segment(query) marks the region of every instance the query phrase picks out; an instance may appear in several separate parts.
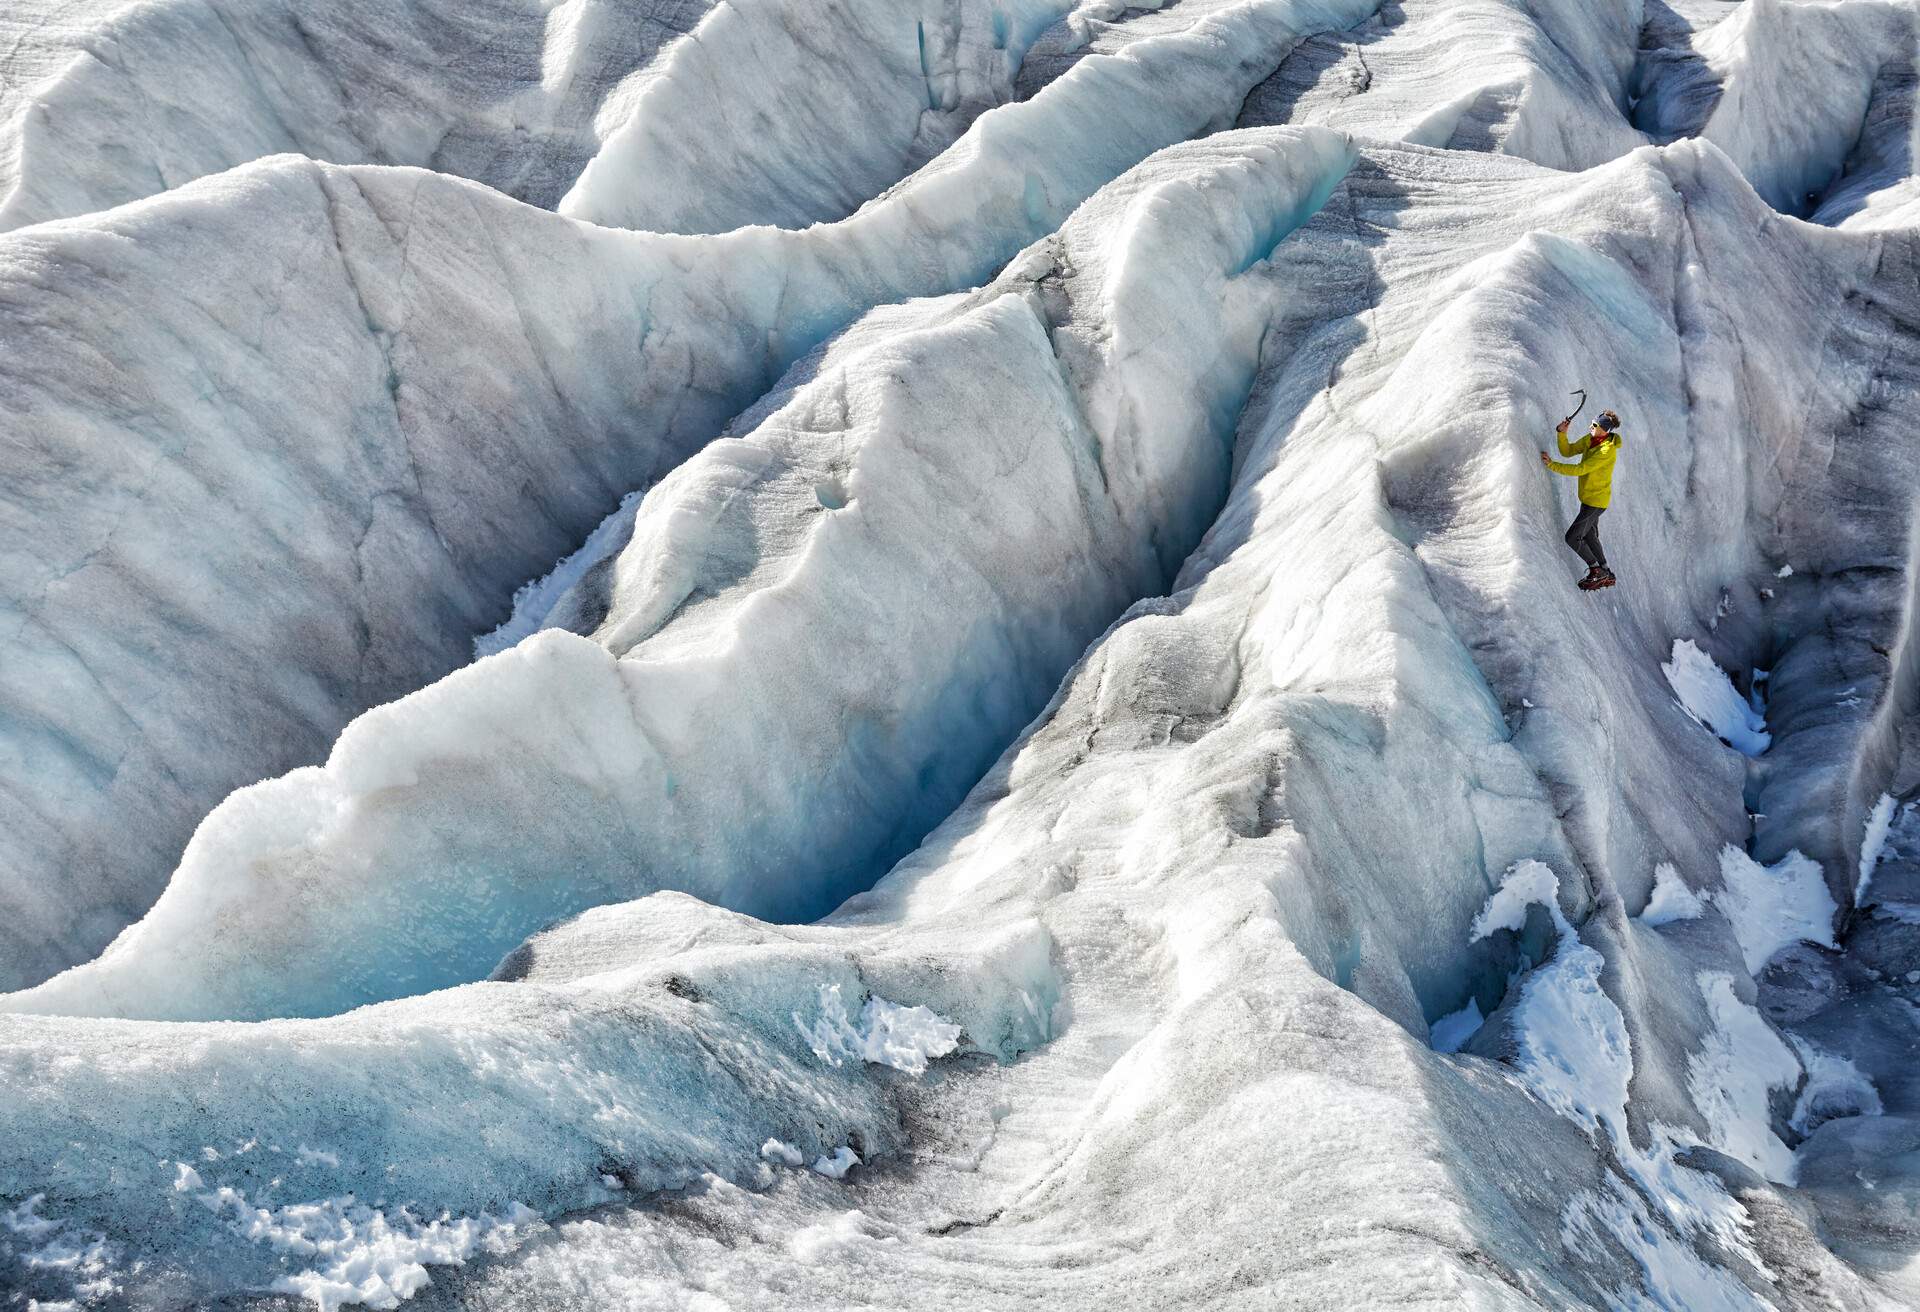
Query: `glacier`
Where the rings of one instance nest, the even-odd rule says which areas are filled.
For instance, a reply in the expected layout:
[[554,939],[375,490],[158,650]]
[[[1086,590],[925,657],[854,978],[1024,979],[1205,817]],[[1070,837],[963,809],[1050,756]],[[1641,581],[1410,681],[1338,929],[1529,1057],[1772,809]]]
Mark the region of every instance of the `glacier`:
[[[1920,1305],[1920,499],[1920,237],[1913,165],[1920,11],[1896,0],[1213,0],[437,3],[28,2],[1,19],[0,450],[0,1134],[0,1289],[19,1306],[472,1308],[980,1306],[1890,1309]],[[1576,387],[1621,413],[1628,438],[1605,527],[1619,587],[1585,595],[1560,537],[1574,492],[1536,465]]]

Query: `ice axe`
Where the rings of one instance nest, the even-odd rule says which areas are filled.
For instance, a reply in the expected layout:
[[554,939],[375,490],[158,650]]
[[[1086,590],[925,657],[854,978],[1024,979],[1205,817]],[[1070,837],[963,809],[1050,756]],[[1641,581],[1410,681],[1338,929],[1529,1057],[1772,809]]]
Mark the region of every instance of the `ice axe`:
[[1580,399],[1576,409],[1563,421],[1562,428],[1570,426],[1573,419],[1583,410],[1587,400],[1587,395],[1585,389],[1575,389],[1570,395],[1577,395]]

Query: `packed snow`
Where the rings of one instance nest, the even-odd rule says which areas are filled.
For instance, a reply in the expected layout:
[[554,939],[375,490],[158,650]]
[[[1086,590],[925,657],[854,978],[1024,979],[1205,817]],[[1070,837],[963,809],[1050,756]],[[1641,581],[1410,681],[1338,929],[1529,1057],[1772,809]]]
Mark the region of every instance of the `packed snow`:
[[1558,904],[1559,877],[1542,862],[1531,860],[1516,864],[1472,924],[1469,939],[1478,942],[1497,932],[1516,932],[1524,927],[1529,907],[1544,907],[1553,931],[1552,955],[1525,978],[1509,1019],[1518,1047],[1514,1067],[1529,1090],[1555,1111],[1582,1126],[1604,1127],[1623,1151],[1629,1143],[1625,1112],[1633,1067],[1631,1042],[1622,1013],[1599,984],[1605,958],[1581,942]]
[[[1920,807],[1920,332],[1920,186],[1913,167],[1920,16],[1896,0],[1180,0],[749,0],[23,1],[0,18],[0,452],[0,1306],[153,1308],[1066,1307],[1896,1308],[1920,1305]],[[1578,387],[1628,435],[1601,531],[1619,586],[1588,594],[1562,538],[1577,492],[1538,466]]]
[[1762,866],[1745,852],[1729,844],[1720,855],[1721,886],[1712,899],[1734,930],[1749,973],[1757,976],[1778,953],[1800,941],[1835,947],[1834,926],[1838,910],[1819,865],[1797,851],[1772,866]]
[[1776,1182],[1792,1183],[1795,1174],[1792,1153],[1771,1127],[1770,1101],[1775,1089],[1791,1090],[1801,1082],[1803,1064],[1752,1004],[1741,999],[1732,976],[1708,972],[1698,979],[1714,1025],[1698,1053],[1689,1061],[1688,1088],[1707,1125],[1709,1143]]
[[1706,900],[1686,884],[1675,867],[1667,863],[1656,865],[1653,891],[1640,916],[1643,923],[1653,926],[1700,918],[1706,911]]
[[945,1021],[924,1006],[903,1007],[878,997],[868,997],[856,1021],[849,1016],[838,983],[822,989],[818,1016],[809,1022],[796,1014],[795,1023],[817,1057],[833,1066],[849,1058],[889,1066],[916,1076],[925,1073],[929,1059],[945,1056],[957,1047],[962,1027]]
[[1676,696],[1689,715],[1742,753],[1755,757],[1766,751],[1771,742],[1762,711],[1735,690],[1724,671],[1689,639],[1675,640],[1671,661],[1661,666]]
[[1884,852],[1895,814],[1896,800],[1890,795],[1883,793],[1868,816],[1861,846],[1858,868],[1858,877],[1853,899],[1856,908],[1867,905],[1873,874]]

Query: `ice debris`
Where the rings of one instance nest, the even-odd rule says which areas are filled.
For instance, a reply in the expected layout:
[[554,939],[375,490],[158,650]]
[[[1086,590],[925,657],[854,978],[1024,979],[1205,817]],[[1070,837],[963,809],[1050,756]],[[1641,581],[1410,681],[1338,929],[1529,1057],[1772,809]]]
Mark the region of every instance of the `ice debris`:
[[795,1012],[793,1021],[821,1061],[836,1067],[849,1058],[886,1066],[917,1076],[925,1072],[929,1059],[945,1056],[957,1047],[962,1027],[947,1021],[925,1006],[904,1007],[875,996],[867,998],[857,1022],[848,1014],[838,983],[820,988],[820,1014],[810,1023]]

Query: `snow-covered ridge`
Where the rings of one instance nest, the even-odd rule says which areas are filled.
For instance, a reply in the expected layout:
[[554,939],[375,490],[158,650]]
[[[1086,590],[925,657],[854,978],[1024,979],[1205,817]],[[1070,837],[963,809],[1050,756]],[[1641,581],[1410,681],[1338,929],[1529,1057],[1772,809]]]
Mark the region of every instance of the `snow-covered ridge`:
[[[359,564],[439,570],[378,592],[452,673],[352,720],[329,757],[213,806],[157,905],[101,957],[0,1004],[0,1287],[30,1297],[190,1306],[277,1289],[332,1303],[504,1306],[1078,1306],[1895,1307],[1914,1303],[1920,1111],[1907,1063],[1920,960],[1913,691],[1916,440],[1920,234],[1900,222],[1901,159],[1874,147],[1867,222],[1803,223],[1766,193],[1785,167],[1700,138],[1638,147],[1628,89],[1677,20],[1610,3],[1554,11],[1413,1],[1380,10],[1269,3],[1080,7],[1064,25],[1087,49],[842,222],[688,237],[602,230],[419,172],[266,161],[100,217],[13,234],[17,323],[72,351],[11,384],[73,423],[65,449],[7,430],[44,461],[1,541],[24,558],[67,519],[107,530],[60,586],[30,594],[35,678],[5,685],[48,750],[82,745],[115,774],[9,772],[75,840],[120,840],[123,798],[141,798],[108,707],[175,716],[153,772],[175,772],[195,725],[345,669],[300,636],[337,603],[288,586],[337,548],[287,507],[352,519],[370,485],[246,458],[281,429],[280,396],[396,417],[360,448],[431,474],[426,526]],[[1626,444],[1604,532],[1621,586],[1583,595],[1560,539],[1571,491],[1536,460],[1576,384],[1625,416]],[[217,220],[206,247],[344,232],[322,277],[289,256],[168,302],[138,254]],[[109,334],[156,324],[226,371],[184,378],[199,408],[144,408],[160,367],[103,388]],[[1709,53],[1772,21],[1779,68],[1832,53],[1830,20],[1687,4]],[[276,356],[287,276],[338,297],[340,328]],[[463,646],[599,524],[594,550],[521,599],[523,639],[468,665]],[[312,741],[381,693],[294,699]],[[237,475],[268,537],[234,552]],[[294,451],[337,456],[340,419],[300,429]],[[49,913],[76,925],[103,905],[50,884]],[[243,415],[198,449],[178,415]],[[335,342],[365,343],[352,390],[327,365]],[[112,482],[127,433],[152,435],[151,457]],[[237,730],[208,768],[234,768],[253,738]]]

